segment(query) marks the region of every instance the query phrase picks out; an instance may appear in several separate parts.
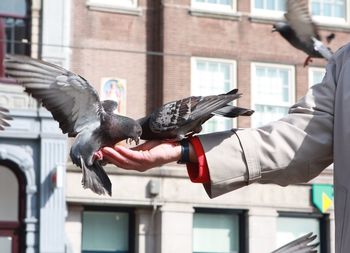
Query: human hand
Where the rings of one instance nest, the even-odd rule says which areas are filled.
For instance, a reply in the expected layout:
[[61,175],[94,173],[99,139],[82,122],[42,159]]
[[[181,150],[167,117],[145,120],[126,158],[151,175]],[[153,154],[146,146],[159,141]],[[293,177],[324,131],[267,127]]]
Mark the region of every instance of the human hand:
[[145,171],[151,168],[156,167],[170,162],[179,161],[181,154],[181,147],[179,142],[167,142],[155,140],[152,140],[130,149],[122,146],[117,145],[113,148],[109,147],[104,147],[101,151],[104,159],[113,164],[121,168],[140,171],[141,172]]

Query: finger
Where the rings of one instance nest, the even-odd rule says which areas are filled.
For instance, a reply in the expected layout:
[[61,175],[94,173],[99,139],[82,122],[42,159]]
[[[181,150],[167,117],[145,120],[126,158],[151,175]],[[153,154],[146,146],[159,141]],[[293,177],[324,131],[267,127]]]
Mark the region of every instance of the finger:
[[95,152],[93,156],[93,159],[96,160],[100,161],[103,160],[104,156],[103,158],[103,153],[100,149],[99,151]]
[[117,166],[121,168],[128,169],[139,170],[140,165],[138,163],[127,158],[117,152],[116,152],[112,149],[103,150],[105,159]]
[[149,150],[158,145],[162,143],[162,141],[158,140],[150,140],[152,141],[148,141],[135,147],[131,148],[131,150],[137,151],[141,150],[146,151],[144,150]]
[[119,147],[115,147],[115,151],[125,158],[130,160],[140,165],[151,161],[148,150],[136,150],[138,151],[132,150],[121,146]]

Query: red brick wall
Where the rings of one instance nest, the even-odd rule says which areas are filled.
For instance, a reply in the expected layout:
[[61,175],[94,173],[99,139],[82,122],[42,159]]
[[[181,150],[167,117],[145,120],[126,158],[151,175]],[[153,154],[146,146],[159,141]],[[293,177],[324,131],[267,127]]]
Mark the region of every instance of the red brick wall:
[[[82,47],[109,48],[127,50],[165,52],[164,57],[133,53],[101,50],[72,50],[72,59],[71,66],[73,70],[79,73],[95,84],[99,90],[100,77],[116,76],[127,79],[128,84],[127,97],[127,114],[132,117],[138,117],[162,103],[190,95],[191,73],[191,56],[195,56],[232,59],[237,61],[237,85],[243,96],[238,102],[238,106],[251,107],[250,97],[250,65],[252,61],[293,65],[296,71],[296,98],[303,96],[308,88],[308,69],[302,66],[306,57],[304,53],[293,48],[277,33],[271,33],[272,23],[259,23],[249,20],[250,1],[237,1],[238,12],[242,14],[239,20],[220,19],[194,16],[189,13],[190,0],[139,0],[139,5],[143,13],[139,16],[118,14],[88,10],[85,4],[86,0],[76,0],[73,9],[73,15],[72,44]],[[348,32],[341,31],[336,33],[336,38],[330,46],[335,50],[347,42]],[[249,118],[239,118],[239,127],[248,127],[250,123]],[[321,59],[316,59],[309,65],[321,67],[325,66],[325,61]],[[328,34],[328,31],[322,31],[321,34]]]

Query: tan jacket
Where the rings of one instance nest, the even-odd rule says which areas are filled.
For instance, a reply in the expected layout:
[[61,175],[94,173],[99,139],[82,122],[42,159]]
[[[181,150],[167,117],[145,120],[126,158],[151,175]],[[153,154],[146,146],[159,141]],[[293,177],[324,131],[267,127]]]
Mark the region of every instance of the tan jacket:
[[326,75],[321,83],[312,87],[303,98],[290,108],[288,115],[277,121],[256,129],[241,129],[199,136],[206,154],[211,182],[205,185],[205,189],[210,197],[215,197],[254,182],[265,183],[274,183],[284,186],[295,183],[306,182],[320,174],[320,172],[334,161],[335,216],[336,230],[335,238],[336,242],[336,253],[350,253],[350,245],[350,191],[350,43],[339,50],[333,57],[327,65]]

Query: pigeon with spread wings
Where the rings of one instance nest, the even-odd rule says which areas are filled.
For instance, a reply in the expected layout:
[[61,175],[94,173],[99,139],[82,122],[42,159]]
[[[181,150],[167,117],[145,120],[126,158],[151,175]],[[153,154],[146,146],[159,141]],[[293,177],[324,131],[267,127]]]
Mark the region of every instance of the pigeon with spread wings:
[[[308,56],[304,62],[304,66],[308,65],[308,64],[312,57],[315,58],[324,58],[329,61],[333,54],[331,50],[322,43],[320,33],[319,35],[318,29],[314,22],[313,22],[308,10],[308,4],[306,0],[287,0],[287,11],[285,14],[286,21],[274,23],[272,31],[278,31],[281,35],[284,38],[294,47],[305,52]],[[328,44],[335,36],[333,33],[326,37]]]
[[250,116],[254,111],[249,109],[241,108],[228,104],[242,95],[237,93],[239,90],[235,89],[225,94],[206,96],[193,96],[167,103],[155,110],[147,116],[140,119],[138,121],[142,127],[142,132],[141,139],[148,140],[157,139],[180,140],[190,135],[200,132],[204,123],[215,115],[233,118],[239,116]]
[[98,194],[103,194],[107,193],[111,196],[111,183],[100,162],[94,159],[94,153],[104,146],[111,146],[120,141],[127,139],[134,140],[137,144],[142,130],[139,124],[133,119],[112,113],[118,107],[116,102],[108,100],[101,102],[96,91],[84,78],[58,66],[49,63],[24,56],[18,56],[8,55],[5,60],[6,74],[14,78],[25,87],[25,91],[40,101],[52,113],[53,117],[58,123],[63,133],[68,133],[68,137],[76,137],[70,151],[70,155],[72,162],[82,168],[83,175],[82,182],[84,188],[89,188],[94,192]]

